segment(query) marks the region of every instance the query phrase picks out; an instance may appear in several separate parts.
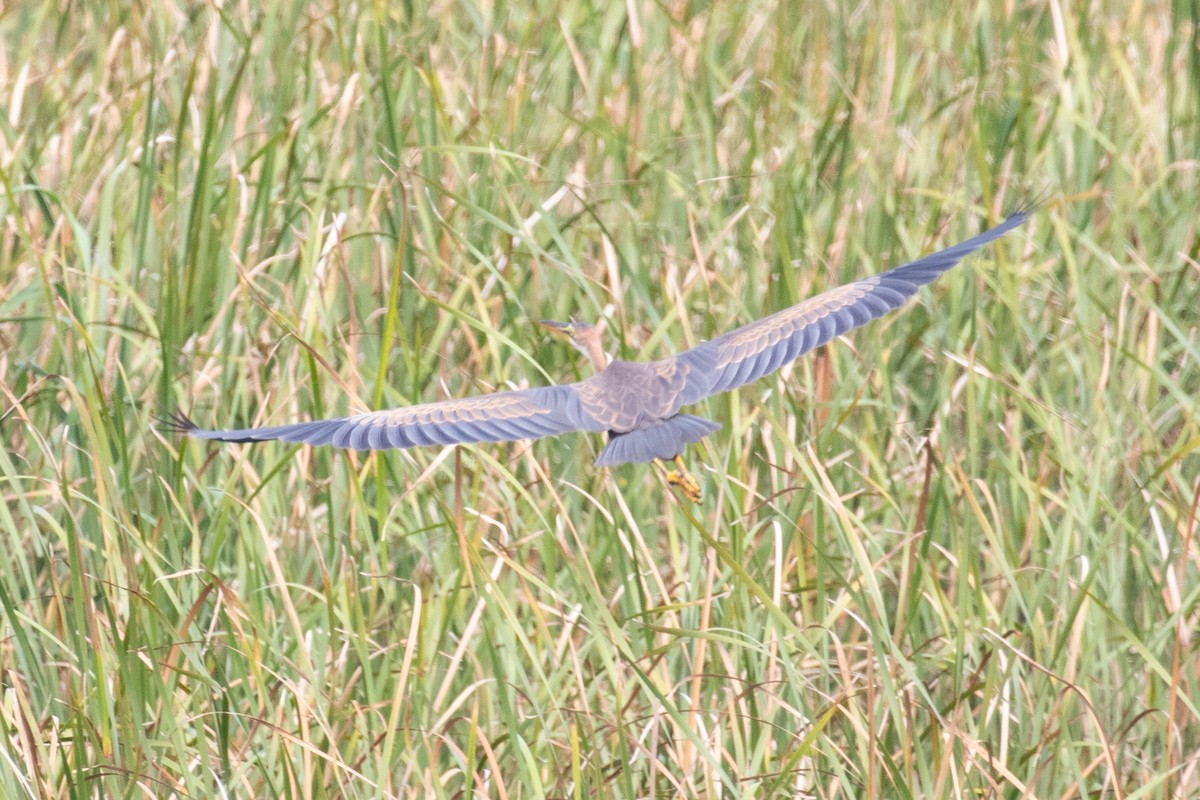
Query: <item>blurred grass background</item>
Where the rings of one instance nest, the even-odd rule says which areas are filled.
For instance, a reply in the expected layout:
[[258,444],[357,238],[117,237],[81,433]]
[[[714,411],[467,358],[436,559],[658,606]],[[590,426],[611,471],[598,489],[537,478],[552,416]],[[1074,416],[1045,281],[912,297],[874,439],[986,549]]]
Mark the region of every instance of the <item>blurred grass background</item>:
[[[1195,536],[1200,456],[1200,243],[1200,14],[1195,3],[647,3],[185,3],[12,3],[0,15],[0,612],[0,794],[4,797],[429,797],[1180,798],[1200,796],[1200,546]],[[177,402],[208,427],[270,424],[581,377],[580,359],[530,326],[533,319],[604,318],[619,356],[656,358],[824,290],[978,233],[1032,189],[1050,197],[1031,223],[936,283],[912,305],[768,379],[700,408],[726,427],[690,453],[707,495],[699,507],[682,504],[650,466],[592,469],[598,437],[366,456],[282,445],[210,447],[155,432],[151,415]]]

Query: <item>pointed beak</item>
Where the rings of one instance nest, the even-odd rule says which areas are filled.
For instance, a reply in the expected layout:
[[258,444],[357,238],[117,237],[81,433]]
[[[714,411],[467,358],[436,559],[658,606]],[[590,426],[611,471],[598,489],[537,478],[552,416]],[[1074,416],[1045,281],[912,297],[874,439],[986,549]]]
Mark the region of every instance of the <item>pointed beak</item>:
[[547,320],[542,320],[537,323],[543,327],[552,332],[564,335],[570,335],[571,329],[571,324]]

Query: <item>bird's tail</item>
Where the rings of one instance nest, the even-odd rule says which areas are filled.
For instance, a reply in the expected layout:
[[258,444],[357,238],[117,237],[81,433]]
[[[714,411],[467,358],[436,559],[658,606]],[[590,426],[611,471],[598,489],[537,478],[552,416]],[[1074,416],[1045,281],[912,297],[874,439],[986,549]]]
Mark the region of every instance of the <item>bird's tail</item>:
[[599,467],[607,467],[634,462],[649,462],[656,459],[669,460],[682,453],[687,444],[698,442],[707,435],[720,429],[722,425],[700,417],[684,414],[680,414],[646,428],[619,434],[614,433],[594,464]]

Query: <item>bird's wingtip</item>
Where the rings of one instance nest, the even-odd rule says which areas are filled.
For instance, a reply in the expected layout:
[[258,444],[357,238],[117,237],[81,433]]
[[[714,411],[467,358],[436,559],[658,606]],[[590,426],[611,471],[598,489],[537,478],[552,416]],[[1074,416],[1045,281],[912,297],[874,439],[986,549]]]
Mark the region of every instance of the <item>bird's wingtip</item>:
[[165,432],[181,435],[188,435],[199,427],[192,420],[177,407],[163,408],[161,414],[153,417],[158,429]]
[[1022,222],[1043,207],[1047,202],[1052,193],[1050,186],[1035,190],[1027,190],[1022,193],[1017,201],[1006,214],[1006,220],[1018,219]]

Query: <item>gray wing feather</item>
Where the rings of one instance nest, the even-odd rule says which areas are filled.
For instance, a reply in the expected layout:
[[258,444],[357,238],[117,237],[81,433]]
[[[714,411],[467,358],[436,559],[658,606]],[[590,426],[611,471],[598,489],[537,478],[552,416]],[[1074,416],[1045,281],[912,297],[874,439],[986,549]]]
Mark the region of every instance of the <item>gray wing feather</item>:
[[202,430],[180,413],[170,421],[174,428],[195,438],[227,442],[254,442],[271,440],[365,450],[380,450],[418,446],[442,446],[461,443],[492,442],[531,439],[579,430],[597,430],[597,423],[583,412],[573,384],[499,393],[362,414],[344,418],[312,421],[272,427],[220,430]]
[[832,339],[902,306],[917,290],[957,264],[961,259],[1025,222],[1030,212],[1023,210],[1010,215],[1000,224],[972,238],[930,255],[871,277],[833,289],[794,306],[722,335],[677,356],[687,368],[688,379],[682,394],[682,404],[693,403],[705,397],[751,383]]

